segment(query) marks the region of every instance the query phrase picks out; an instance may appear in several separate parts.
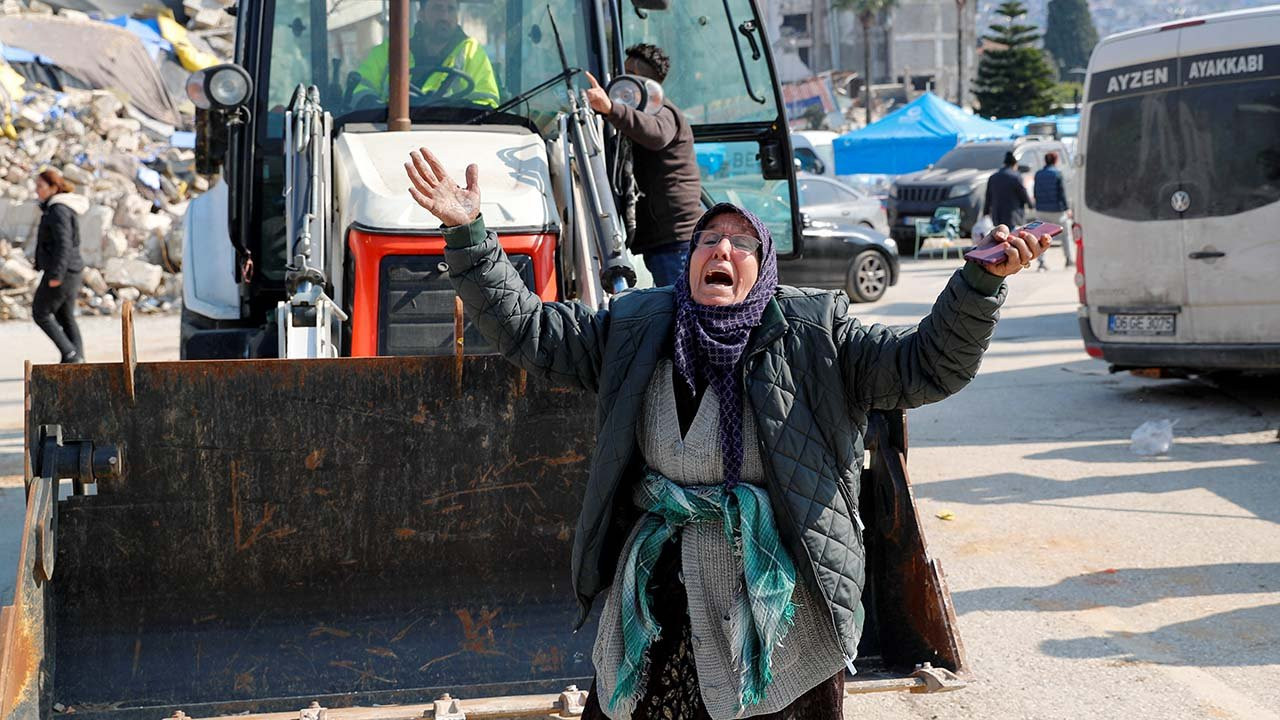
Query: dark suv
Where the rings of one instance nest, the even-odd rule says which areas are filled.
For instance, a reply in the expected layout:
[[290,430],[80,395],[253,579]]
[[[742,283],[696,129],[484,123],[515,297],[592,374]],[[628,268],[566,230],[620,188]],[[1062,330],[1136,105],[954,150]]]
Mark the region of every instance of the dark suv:
[[1034,172],[1044,167],[1046,152],[1056,152],[1059,158],[1058,166],[1068,184],[1071,179],[1070,155],[1061,141],[1047,137],[1030,136],[1011,141],[973,142],[958,145],[925,170],[899,176],[891,187],[887,206],[891,235],[900,245],[904,254],[913,252],[915,247],[915,219],[931,217],[937,208],[945,205],[961,209],[961,232],[967,236],[982,213],[987,181],[990,175],[1001,167],[1006,152],[1013,152],[1030,194]]

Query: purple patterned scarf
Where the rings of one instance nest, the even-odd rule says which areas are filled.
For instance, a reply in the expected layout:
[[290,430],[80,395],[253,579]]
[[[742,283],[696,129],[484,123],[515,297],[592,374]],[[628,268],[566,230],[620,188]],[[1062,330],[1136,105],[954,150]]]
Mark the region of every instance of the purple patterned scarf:
[[[729,203],[719,203],[706,212],[694,228],[695,233],[705,228],[715,216],[728,212],[737,213],[749,222],[762,242],[760,271],[756,282],[742,303],[728,306],[706,306],[695,303],[691,296],[688,259],[675,287],[676,315],[675,319],[674,362],[676,373],[696,396],[699,377],[715,389],[720,401],[719,428],[725,486],[731,489],[739,483],[744,451],[742,437],[742,384],[739,380],[740,363],[752,330],[759,324],[765,308],[774,295],[778,282],[776,255],[770,232],[760,219],[750,212]],[[690,259],[696,246],[691,242]]]

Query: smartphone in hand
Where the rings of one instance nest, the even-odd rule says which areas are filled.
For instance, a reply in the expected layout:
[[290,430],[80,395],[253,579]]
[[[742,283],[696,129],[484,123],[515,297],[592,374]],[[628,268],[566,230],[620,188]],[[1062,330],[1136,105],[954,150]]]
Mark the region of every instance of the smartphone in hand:
[[[988,264],[998,264],[1008,258],[1005,249],[1008,242],[1002,241],[993,244],[987,245],[971,250],[964,255],[965,258]],[[1056,236],[1062,232],[1064,228],[1058,225],[1039,220],[1035,220],[1011,231],[1011,235],[1017,235],[1024,231],[1031,233],[1037,239],[1044,235]]]

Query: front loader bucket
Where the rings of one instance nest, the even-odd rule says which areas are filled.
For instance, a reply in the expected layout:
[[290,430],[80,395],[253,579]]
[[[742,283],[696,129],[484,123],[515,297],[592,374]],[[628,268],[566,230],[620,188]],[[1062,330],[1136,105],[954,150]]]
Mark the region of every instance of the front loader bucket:
[[43,622],[26,630],[44,638],[39,690],[45,702],[89,713],[148,706],[181,707],[190,715],[293,709],[299,697],[345,705],[430,700],[445,690],[468,697],[559,690],[574,681],[589,682],[592,629],[570,633],[578,609],[568,583],[571,538],[593,437],[593,405],[586,395],[532,383],[498,355],[463,358],[391,358],[296,361],[177,362],[140,365],[126,384],[127,365],[41,366],[31,372],[29,428],[58,425],[65,445],[75,438],[118,448],[124,473],[56,504],[56,556],[49,583],[31,587],[16,610],[43,601]]
[[[28,377],[28,504],[15,603],[0,613],[0,718],[48,718],[67,711],[83,718],[125,719],[291,712],[315,702],[335,720],[341,708],[362,707],[360,718],[407,717],[509,717],[473,705],[428,704],[444,693],[467,700],[553,692],[550,708],[571,709],[566,686],[589,687],[594,624],[572,633],[577,608],[569,584],[570,543],[594,441],[593,397],[531,381],[498,356],[288,360],[39,366]],[[852,691],[951,689],[961,683],[946,670],[963,671],[963,657],[941,569],[927,555],[904,470],[905,429],[900,415],[874,418],[862,499],[868,551],[867,629]]]

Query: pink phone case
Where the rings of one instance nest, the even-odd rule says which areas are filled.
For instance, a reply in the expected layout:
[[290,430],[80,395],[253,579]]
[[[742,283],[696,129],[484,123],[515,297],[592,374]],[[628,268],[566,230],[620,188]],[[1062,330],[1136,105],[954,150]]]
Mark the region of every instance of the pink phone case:
[[[965,253],[964,258],[988,264],[1003,262],[1007,257],[1005,250],[1007,242],[1000,242],[994,244],[975,249]],[[1051,223],[1035,220],[1014,230],[1012,234],[1017,234],[1023,231],[1027,231],[1038,237],[1047,234],[1051,236],[1056,236],[1064,230],[1061,226]]]

